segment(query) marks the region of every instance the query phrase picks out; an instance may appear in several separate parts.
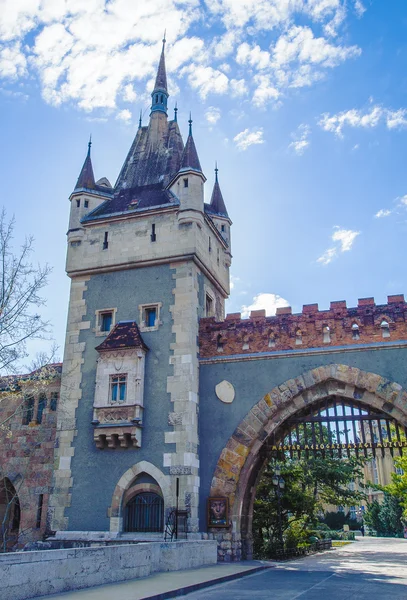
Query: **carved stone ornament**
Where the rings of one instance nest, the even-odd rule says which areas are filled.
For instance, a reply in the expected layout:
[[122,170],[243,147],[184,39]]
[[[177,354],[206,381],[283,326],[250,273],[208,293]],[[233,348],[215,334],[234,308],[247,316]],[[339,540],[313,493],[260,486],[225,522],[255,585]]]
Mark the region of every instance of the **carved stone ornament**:
[[225,403],[232,403],[235,397],[235,390],[232,384],[226,380],[221,381],[223,382],[218,383],[215,387],[216,397],[217,395],[218,399]]

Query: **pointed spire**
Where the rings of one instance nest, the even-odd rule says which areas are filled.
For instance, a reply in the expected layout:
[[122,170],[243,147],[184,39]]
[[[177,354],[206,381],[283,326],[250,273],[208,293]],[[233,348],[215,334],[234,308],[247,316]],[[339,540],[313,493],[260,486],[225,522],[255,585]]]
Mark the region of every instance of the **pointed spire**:
[[151,111],[150,116],[156,112],[163,112],[167,116],[167,104],[169,95],[167,88],[167,82],[165,62],[165,45],[166,41],[164,32],[163,44],[156,79],[154,89],[151,95],[152,99]]
[[82,168],[76,184],[75,189],[76,190],[81,188],[94,189],[95,185],[95,182],[93,170],[91,158],[91,148],[92,142],[91,135],[88,144],[88,151]]
[[200,163],[195,145],[192,134],[192,119],[190,113],[189,126],[189,134],[184,149],[181,161],[180,169],[192,169],[198,171],[202,173],[202,171]]
[[177,105],[177,101],[174,108],[174,121],[177,122],[177,114],[178,110]]
[[217,161],[215,164],[215,182],[211,198],[210,207],[212,211],[218,214],[229,218],[222,194],[219,184],[218,179],[218,172]]
[[162,41],[163,45],[162,46],[162,50],[159,63],[154,89],[154,91],[158,90],[163,90],[168,93],[167,86],[166,68],[165,63],[165,42],[166,44],[165,31],[164,33],[164,37]]

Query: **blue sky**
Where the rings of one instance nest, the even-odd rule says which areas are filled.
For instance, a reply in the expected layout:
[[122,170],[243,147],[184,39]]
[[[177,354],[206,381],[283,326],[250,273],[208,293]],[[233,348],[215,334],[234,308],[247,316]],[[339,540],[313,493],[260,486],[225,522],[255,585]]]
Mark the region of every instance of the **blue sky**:
[[[35,261],[53,266],[44,316],[50,319],[62,356],[69,285],[64,269],[70,194],[82,165],[90,132],[93,139],[92,156],[96,178],[107,176],[113,184],[135,134],[140,108],[146,125],[149,112],[149,96],[158,61],[164,26],[167,30],[167,67],[170,89],[170,117],[176,100],[179,108],[178,117],[185,139],[189,111],[192,110],[194,137],[207,181],[206,198],[210,199],[214,162],[218,161],[221,188],[232,220],[233,290],[227,306],[229,312],[264,306],[271,315],[277,303],[290,304],[297,313],[304,304],[318,302],[321,309],[328,308],[331,300],[345,300],[353,307],[359,297],[374,296],[377,303],[385,303],[387,295],[407,291],[404,244],[407,227],[407,180],[406,169],[407,117],[407,6],[405,0],[188,0],[151,0],[147,3],[131,0],[0,0],[0,109],[2,205],[16,217],[16,245],[26,233],[35,235]],[[42,346],[34,342],[31,353]]]

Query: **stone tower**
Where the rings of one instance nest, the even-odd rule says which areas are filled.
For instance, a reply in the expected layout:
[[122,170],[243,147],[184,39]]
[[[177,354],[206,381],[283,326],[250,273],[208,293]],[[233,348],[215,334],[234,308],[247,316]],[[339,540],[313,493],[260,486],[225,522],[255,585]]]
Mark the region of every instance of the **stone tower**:
[[198,518],[200,467],[198,424],[199,411],[198,322],[203,315],[224,319],[224,301],[229,294],[230,240],[230,221],[220,189],[217,174],[210,204],[204,204],[204,177],[193,138],[191,117],[185,146],[176,120],[167,120],[168,92],[165,64],[164,41],[154,88],[148,126],[140,125],[114,187],[104,178],[95,182],[89,148],[79,179],[70,197],[71,209],[68,235],[67,270],[71,285],[62,379],[53,492],[50,501],[51,526],[53,530],[122,532],[123,528],[123,511],[133,485],[160,489],[166,510],[175,506],[176,479],[179,478],[179,506],[190,510],[190,531],[199,531]]

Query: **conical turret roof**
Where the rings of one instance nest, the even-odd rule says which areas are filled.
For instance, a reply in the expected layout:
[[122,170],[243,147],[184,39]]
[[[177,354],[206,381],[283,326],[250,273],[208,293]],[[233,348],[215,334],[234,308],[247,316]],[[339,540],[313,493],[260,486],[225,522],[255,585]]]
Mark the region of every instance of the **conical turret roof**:
[[91,141],[89,141],[88,146],[88,152],[76,184],[75,190],[82,188],[93,189],[95,188],[95,181],[90,153],[91,149]]
[[217,172],[219,171],[216,167],[215,172],[216,174],[214,187],[212,193],[210,205],[210,209],[215,213],[228,217],[228,213],[224,202],[221,190],[219,185]]
[[165,90],[167,93],[167,81],[165,61],[165,51],[164,53],[165,45],[165,37],[163,40],[162,52],[161,53],[158,69],[155,83],[154,90]]
[[185,146],[181,160],[180,170],[185,169],[192,169],[197,171],[202,172],[201,166],[194,141],[192,133],[192,120],[190,117],[189,122],[189,134]]

